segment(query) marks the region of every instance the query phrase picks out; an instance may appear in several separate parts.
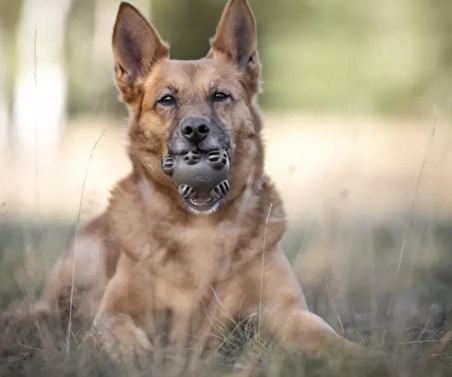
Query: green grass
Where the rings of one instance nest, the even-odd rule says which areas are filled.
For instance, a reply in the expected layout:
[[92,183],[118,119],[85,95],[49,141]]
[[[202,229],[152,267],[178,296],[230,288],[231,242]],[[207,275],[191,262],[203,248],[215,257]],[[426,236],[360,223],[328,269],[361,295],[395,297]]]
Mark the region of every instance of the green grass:
[[[282,244],[305,286],[306,296],[312,310],[327,319],[338,332],[343,333],[349,338],[370,348],[386,352],[386,365],[358,359],[350,360],[328,354],[318,359],[310,359],[299,350],[285,350],[254,335],[253,322],[245,322],[231,334],[219,330],[222,343],[203,357],[196,376],[254,376],[258,377],[297,376],[424,376],[435,377],[452,375],[452,346],[434,360],[428,357],[437,340],[452,324],[449,318],[439,324],[452,307],[452,252],[452,223],[435,221],[419,213],[412,221],[379,224],[361,220],[335,219],[336,224],[325,232],[323,223],[291,223]],[[86,325],[75,326],[72,341],[73,347],[68,355],[65,350],[65,325],[50,318],[43,318],[39,321],[14,316],[0,318],[0,376],[127,376],[132,375],[123,366],[109,359],[95,343],[86,338]],[[54,223],[8,222],[0,224],[0,309],[24,307],[36,297],[55,258],[69,244],[74,229],[72,224]],[[303,258],[310,253],[321,253],[323,249],[330,251],[325,258],[329,263],[330,270],[319,269],[313,281],[303,276]],[[167,376],[168,360],[160,361],[142,375],[153,376]],[[396,274],[403,238],[406,245],[398,274]]]

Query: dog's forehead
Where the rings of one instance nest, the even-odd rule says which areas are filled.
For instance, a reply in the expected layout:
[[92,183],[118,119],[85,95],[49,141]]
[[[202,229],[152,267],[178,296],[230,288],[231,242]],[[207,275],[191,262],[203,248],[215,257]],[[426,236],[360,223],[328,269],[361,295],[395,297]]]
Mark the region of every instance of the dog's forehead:
[[213,59],[204,58],[199,60],[176,60],[168,59],[160,61],[155,64],[154,68],[146,81],[146,85],[147,89],[151,90],[158,87],[175,87],[179,89],[208,87],[214,83],[217,84],[227,83],[232,86],[236,85],[239,86],[240,75],[233,65],[219,63]]

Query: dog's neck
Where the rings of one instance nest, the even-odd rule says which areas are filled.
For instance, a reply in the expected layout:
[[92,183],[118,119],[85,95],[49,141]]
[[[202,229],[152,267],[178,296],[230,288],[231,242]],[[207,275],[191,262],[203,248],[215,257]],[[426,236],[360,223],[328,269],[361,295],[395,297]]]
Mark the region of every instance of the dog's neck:
[[[170,234],[178,229],[190,229],[209,225],[217,229],[219,235],[223,234],[240,244],[250,239],[259,227],[268,227],[271,235],[268,239],[268,243],[275,245],[280,239],[285,229],[285,216],[280,199],[267,177],[261,174],[257,175],[252,171],[238,192],[228,200],[227,205],[216,213],[211,215],[194,215],[185,210],[178,197],[174,198],[168,195],[167,190],[162,190],[142,169],[134,172],[117,184],[113,191],[108,211],[108,217],[109,227],[124,251],[136,260],[147,256],[141,254],[150,248],[151,240],[159,239],[158,235],[163,233]],[[229,229],[234,229],[234,234],[228,234]],[[258,219],[251,224],[249,218]]]
[[179,223],[187,226],[193,223],[205,222],[217,225],[221,224],[226,218],[230,220],[232,215],[234,215],[234,220],[239,223],[254,210],[253,202],[257,200],[262,191],[267,179],[264,175],[257,172],[257,168],[252,168],[247,177],[246,181],[238,184],[236,189],[232,190],[224,206],[214,213],[209,215],[198,215],[190,213],[185,207],[178,191],[172,182],[168,186],[168,182],[159,179],[155,179],[148,171],[143,168],[138,171],[134,171],[134,176],[142,201],[145,206],[143,209],[147,216],[162,218],[175,224]]

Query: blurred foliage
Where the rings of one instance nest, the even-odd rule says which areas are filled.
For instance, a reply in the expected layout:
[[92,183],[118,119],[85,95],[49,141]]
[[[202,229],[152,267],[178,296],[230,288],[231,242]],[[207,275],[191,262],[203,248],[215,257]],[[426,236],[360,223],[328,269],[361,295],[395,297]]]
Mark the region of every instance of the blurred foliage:
[[[392,0],[349,2],[338,0],[279,0],[275,1],[249,0],[258,20],[260,57],[263,64],[264,91],[260,101],[265,109],[279,110],[401,115],[430,115],[433,102],[449,110],[451,98],[452,72],[449,68],[452,62],[452,2],[445,0]],[[65,64],[69,86],[69,100],[68,107],[70,114],[111,112],[123,115],[123,111],[115,99],[116,94],[112,81],[112,74],[106,72],[105,65],[100,65],[95,54],[106,54],[95,49],[93,35],[97,0],[73,0],[66,30]],[[140,4],[150,4],[151,19],[165,40],[169,41],[172,47],[171,53],[174,58],[193,59],[205,55],[208,49],[208,38],[212,36],[224,5],[225,0],[192,0],[188,1],[140,0]],[[6,42],[7,64],[7,89],[10,98],[16,62],[14,41],[22,0],[0,0],[0,29]],[[119,0],[110,0],[111,6],[116,9]],[[112,64],[110,54],[106,59]],[[109,6],[108,0],[101,0]]]

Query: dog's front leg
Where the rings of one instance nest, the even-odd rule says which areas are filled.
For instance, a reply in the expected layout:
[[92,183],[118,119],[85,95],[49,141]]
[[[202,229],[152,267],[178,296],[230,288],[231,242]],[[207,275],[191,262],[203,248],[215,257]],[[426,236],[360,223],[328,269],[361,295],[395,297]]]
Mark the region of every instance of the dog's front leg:
[[267,337],[271,337],[284,346],[296,346],[312,356],[320,356],[330,351],[336,354],[351,355],[358,355],[365,354],[364,348],[351,342],[339,335],[321,318],[308,310],[301,288],[284,254],[279,250],[275,250],[266,254],[263,259],[264,266],[256,263],[252,278],[254,282],[253,297],[256,301],[255,308],[259,315],[260,333]]
[[140,368],[146,368],[150,362],[150,352],[152,348],[151,344],[145,332],[136,325],[130,315],[124,314],[107,315],[101,314],[95,318],[93,329],[96,340],[100,341],[102,347],[110,356],[114,360],[130,365],[137,366]]
[[262,310],[261,316],[262,334],[268,334],[284,346],[295,347],[305,351],[308,355],[316,357],[328,352],[338,354],[338,351],[345,356],[352,355],[364,355],[364,349],[360,346],[347,340],[339,335],[321,318],[313,313],[299,307],[295,307],[290,304],[287,306],[283,304],[266,307]]
[[93,323],[93,330],[95,339],[99,341],[103,349],[109,354],[112,359],[140,369],[145,369],[150,365],[152,345],[145,331],[137,326],[135,319],[142,313],[141,297],[137,297],[140,293],[134,290],[129,279],[121,273],[115,275],[108,285],[98,312]]

